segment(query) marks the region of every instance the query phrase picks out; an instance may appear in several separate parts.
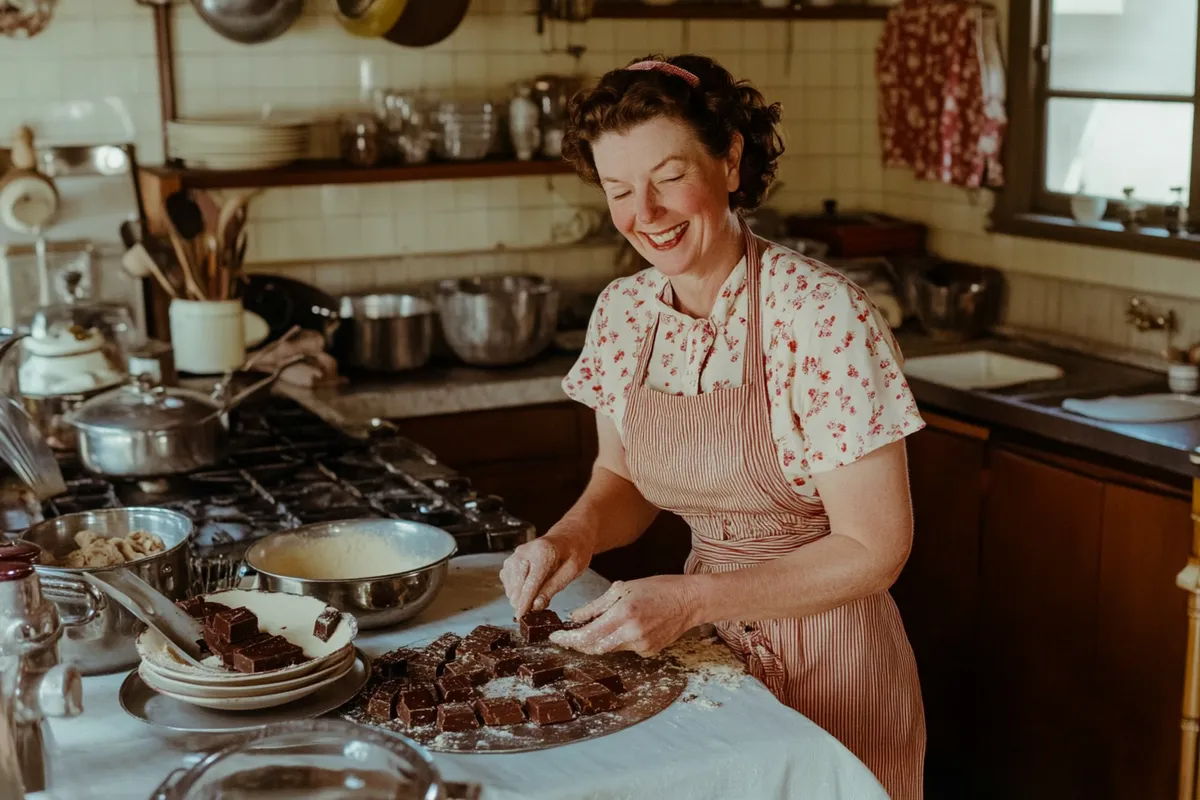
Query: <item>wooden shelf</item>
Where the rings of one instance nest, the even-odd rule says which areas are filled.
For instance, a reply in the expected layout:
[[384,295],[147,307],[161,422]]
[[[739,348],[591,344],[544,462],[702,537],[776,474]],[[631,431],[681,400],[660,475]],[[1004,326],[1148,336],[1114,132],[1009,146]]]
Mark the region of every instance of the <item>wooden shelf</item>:
[[670,5],[653,6],[635,2],[596,2],[592,12],[592,18],[617,19],[685,19],[797,20],[864,20],[885,19],[890,9],[882,6],[854,6],[850,5],[817,7],[766,8],[753,3],[699,3],[677,2]]
[[335,184],[351,184],[531,176],[566,174],[573,172],[573,167],[565,161],[535,160],[530,161],[487,160],[474,162],[438,162],[408,166],[383,166],[368,168],[354,168],[339,162],[311,161],[274,169],[217,171],[158,166],[142,167],[146,176],[179,188],[262,188]]

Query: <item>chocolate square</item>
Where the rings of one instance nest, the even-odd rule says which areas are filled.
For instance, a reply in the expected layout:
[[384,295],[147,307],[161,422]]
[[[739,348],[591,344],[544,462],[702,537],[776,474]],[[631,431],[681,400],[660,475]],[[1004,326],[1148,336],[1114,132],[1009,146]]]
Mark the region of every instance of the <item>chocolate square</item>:
[[583,665],[567,667],[565,671],[565,676],[567,680],[580,683],[597,683],[606,687],[616,694],[624,693],[625,689],[620,676],[615,672],[603,664],[585,664]]
[[218,613],[206,621],[206,625],[215,635],[225,642],[232,644],[238,643],[250,637],[259,632],[257,618],[251,611],[242,607]]
[[480,698],[474,701],[474,708],[484,725],[491,726],[505,726],[519,724],[525,721],[525,714],[519,701],[510,697],[497,697],[493,698]]
[[455,658],[457,647],[463,638],[453,633],[445,633],[436,639],[424,649],[425,651],[436,657],[440,662],[444,663]]
[[400,692],[399,702],[412,709],[427,708],[434,708],[437,704],[437,698],[435,687],[430,684],[404,686]]
[[435,689],[429,685],[418,685],[401,689],[396,705],[396,717],[400,719],[407,725],[411,727],[430,724],[437,719]]
[[445,674],[466,677],[473,685],[483,685],[490,677],[488,669],[479,662],[472,659],[461,659],[445,664]]
[[581,714],[588,715],[614,710],[619,707],[619,701],[615,694],[608,688],[598,683],[587,683],[569,687],[566,693],[572,704]]
[[452,702],[439,706],[437,710],[437,720],[439,729],[444,732],[459,732],[476,729],[480,726],[473,709],[468,703]]
[[402,678],[408,676],[408,664],[413,651],[401,647],[384,653],[375,659],[373,663],[373,671],[385,678],[392,679]]
[[371,693],[367,706],[367,712],[372,718],[383,721],[387,721],[396,718],[396,704],[402,687],[400,682],[395,680],[389,680],[380,685]]
[[437,717],[437,707],[419,708],[411,708],[401,703],[396,706],[396,718],[402,721],[406,725],[410,727],[416,727],[430,724],[436,721]]
[[548,610],[529,612],[520,619],[520,628],[522,637],[530,644],[547,641],[551,633],[560,630],[564,627],[563,623],[555,612]]
[[335,608],[327,605],[315,621],[313,630],[314,636],[324,642],[328,642],[341,620],[341,613]]
[[459,646],[459,652],[481,653],[509,646],[511,642],[511,634],[506,629],[491,625],[480,625],[471,631]]
[[220,613],[232,610],[228,605],[209,601],[205,601],[204,606],[204,618],[205,622]]
[[494,678],[505,677],[515,675],[520,665],[524,663],[525,659],[518,651],[507,648],[503,648],[485,653],[480,653],[477,657],[480,664],[488,669],[490,676]]
[[233,665],[235,670],[245,673],[257,673],[277,669],[297,663],[297,659],[303,659],[303,654],[300,648],[280,636],[271,636],[268,640],[236,650],[233,655]]
[[564,674],[564,668],[560,660],[552,658],[548,658],[523,664],[518,669],[518,674],[523,681],[529,685],[536,688],[562,679]]
[[463,675],[443,675],[436,683],[439,695],[444,702],[459,702],[468,701],[475,695],[474,686],[469,678]]
[[408,676],[415,681],[426,683],[432,683],[443,671],[443,662],[433,654],[427,651],[421,651],[409,657],[408,662]]
[[541,726],[569,721],[574,718],[574,712],[570,704],[565,697],[556,693],[528,697],[525,702],[526,708],[530,721]]
[[175,605],[193,618],[203,620],[205,617],[205,599],[201,596],[196,596],[184,600],[176,601]]

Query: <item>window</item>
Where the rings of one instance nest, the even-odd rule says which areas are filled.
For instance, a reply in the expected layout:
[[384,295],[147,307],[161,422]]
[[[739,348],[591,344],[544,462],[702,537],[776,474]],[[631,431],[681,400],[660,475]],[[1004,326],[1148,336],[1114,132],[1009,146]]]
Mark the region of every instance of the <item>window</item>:
[[[1070,196],[1079,192],[1122,201],[1126,187],[1132,187],[1135,198],[1149,205],[1148,225],[1161,224],[1162,207],[1180,198],[1200,217],[1200,181],[1195,176],[1200,161],[1197,118],[1197,37],[1200,0],[1012,0],[1010,30],[1010,123],[1006,170],[1010,182],[997,206],[997,229],[1004,229],[1003,218],[1021,220],[1042,215],[1069,217]],[[1130,234],[1114,223],[1071,234],[1122,235],[1128,241],[1162,232]],[[1200,237],[1186,237],[1173,245],[1189,245],[1200,258]],[[1118,203],[1111,202],[1109,217],[1114,216]]]

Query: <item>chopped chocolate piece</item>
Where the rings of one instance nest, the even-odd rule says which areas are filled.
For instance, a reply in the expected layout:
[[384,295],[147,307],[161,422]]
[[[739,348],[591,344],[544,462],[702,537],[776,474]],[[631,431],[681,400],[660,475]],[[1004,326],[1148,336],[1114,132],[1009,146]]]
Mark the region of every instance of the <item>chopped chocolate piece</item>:
[[582,683],[597,683],[603,685],[616,694],[624,693],[625,688],[619,675],[603,664],[584,664],[586,665],[566,667],[565,676],[567,680]]
[[616,709],[619,705],[619,701],[615,694],[608,688],[598,683],[587,683],[569,687],[567,693],[573,706],[582,714],[589,715]]
[[518,667],[526,660],[518,651],[506,648],[502,648],[485,653],[480,653],[477,657],[480,664],[488,669],[491,677],[495,678],[511,676],[517,674]]
[[445,664],[445,673],[448,675],[466,677],[473,685],[480,685],[487,682],[490,676],[488,669],[479,662],[471,659],[461,659]]
[[204,606],[204,618],[205,622],[220,613],[232,610],[228,605],[209,601],[205,601]]
[[335,608],[327,605],[317,618],[314,624],[313,634],[323,642],[328,642],[341,620],[341,613]]
[[184,600],[176,601],[175,605],[193,618],[203,620],[205,616],[205,599],[201,596],[196,596]]
[[436,699],[432,686],[422,685],[409,687],[401,690],[396,706],[396,716],[410,727],[429,724],[437,720]]
[[258,633],[236,644],[230,644],[219,637],[209,628],[205,628],[203,632],[203,639],[209,651],[219,657],[225,667],[232,668],[232,662],[233,654],[242,648],[263,642],[270,638],[270,634]]
[[474,695],[474,686],[468,677],[461,675],[443,675],[436,683],[440,697],[445,702],[458,702],[469,701]]
[[489,726],[505,726],[519,724],[525,721],[525,715],[519,701],[510,697],[495,697],[491,698],[480,698],[475,701],[474,707],[483,724]]
[[202,658],[212,654],[212,652],[207,643],[203,638],[195,640],[201,657]]
[[426,651],[422,651],[408,657],[408,676],[413,680],[428,683],[433,682],[443,671],[443,662],[434,655]]
[[529,719],[536,724],[541,726],[569,721],[574,718],[574,712],[569,702],[561,694],[551,693],[527,698],[525,704]]
[[394,680],[389,680],[379,685],[371,694],[367,706],[367,713],[375,719],[385,721],[396,718],[396,703],[401,691],[401,682]]
[[413,651],[401,648],[386,652],[375,659],[372,669],[385,678],[394,679],[408,676],[408,664]]
[[206,626],[225,643],[236,644],[259,632],[257,617],[244,606],[219,613],[206,620]]
[[524,682],[535,688],[563,679],[564,668],[560,660],[552,658],[548,658],[522,664],[518,669],[518,674]]
[[439,706],[437,710],[437,721],[440,730],[444,732],[460,732],[479,728],[479,723],[471,706],[467,703],[451,702]]
[[550,610],[529,612],[520,619],[520,625],[521,633],[526,642],[531,644],[549,640],[550,634],[563,628],[563,623],[556,613]]
[[511,636],[508,630],[492,625],[481,625],[472,630],[460,645],[459,650],[477,653],[486,652],[511,645]]
[[457,635],[452,633],[446,633],[439,637],[425,648],[426,652],[437,657],[443,663],[454,659],[458,645],[463,639]]
[[235,670],[245,673],[257,673],[281,668],[297,662],[296,658],[304,658],[300,648],[281,636],[272,636],[268,640],[236,650],[233,655],[233,665]]

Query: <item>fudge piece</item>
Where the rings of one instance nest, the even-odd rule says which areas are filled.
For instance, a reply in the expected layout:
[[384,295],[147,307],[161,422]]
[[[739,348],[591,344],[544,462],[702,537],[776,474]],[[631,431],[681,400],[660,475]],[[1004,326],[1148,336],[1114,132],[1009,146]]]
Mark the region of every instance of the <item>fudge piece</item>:
[[608,688],[598,683],[587,683],[569,687],[566,693],[572,704],[581,714],[588,715],[614,710],[619,707],[619,701],[615,694]]
[[495,697],[493,698],[480,698],[474,701],[474,708],[484,725],[491,726],[505,726],[519,724],[525,721],[525,715],[519,701],[514,698],[506,697]]
[[564,668],[561,661],[552,657],[522,664],[518,669],[518,674],[523,681],[529,685],[536,688],[562,679],[564,675]]
[[468,701],[474,696],[474,685],[467,676],[447,674],[438,679],[436,684],[439,695],[444,702],[457,702]]
[[230,644],[214,634],[210,629],[205,629],[203,640],[210,652],[218,656],[226,668],[233,668],[233,657],[235,653],[242,649],[262,643],[271,638],[270,634],[260,632],[236,644]]
[[396,680],[388,680],[377,687],[371,694],[367,704],[367,712],[372,718],[383,721],[387,721],[396,718],[396,706],[402,687],[401,683]]
[[535,611],[525,614],[520,620],[521,635],[529,644],[548,641],[550,634],[563,628],[563,623],[555,612],[547,609],[542,611]]
[[566,667],[565,676],[567,680],[580,683],[597,683],[606,687],[614,693],[619,694],[624,692],[625,688],[619,675],[603,664],[583,664],[585,665]]
[[460,702],[450,702],[439,706],[437,710],[437,720],[439,729],[443,732],[460,732],[479,728],[479,723],[472,708],[469,704]]
[[375,659],[373,663],[373,671],[377,672],[380,676],[389,679],[396,679],[408,676],[408,664],[413,651],[402,648],[398,648],[391,651],[386,652]]
[[471,631],[459,646],[459,652],[482,653],[509,646],[511,642],[511,635],[506,629],[491,625],[481,625]]
[[527,698],[525,704],[529,719],[536,724],[541,726],[569,721],[574,718],[574,712],[569,702],[561,694],[551,693]]
[[206,622],[217,614],[233,610],[228,605],[209,601],[205,601],[203,606],[204,610],[204,621]]
[[191,618],[202,620],[205,618],[205,599],[201,596],[196,596],[184,600],[176,601],[175,605],[188,614]]
[[443,663],[440,658],[428,651],[421,651],[409,657],[408,662],[408,675],[412,680],[424,683],[432,683],[443,671]]
[[489,680],[489,670],[480,663],[471,659],[461,659],[445,664],[445,674],[455,676],[466,677],[473,685],[481,685]]
[[502,648],[485,653],[480,653],[477,657],[480,664],[487,669],[492,678],[505,677],[515,675],[520,665],[524,663],[525,659],[518,651],[507,648]]
[[236,671],[247,673],[265,672],[298,663],[304,658],[301,648],[281,636],[272,636],[265,641],[236,650],[233,655],[233,666]]
[[428,685],[417,685],[401,689],[396,705],[396,717],[400,719],[410,727],[429,724],[437,720],[436,697],[433,687]]
[[426,651],[434,655],[443,663],[454,659],[456,654],[457,647],[463,638],[451,633],[446,633],[439,637],[425,648]]
[[217,637],[228,644],[235,644],[251,637],[259,632],[257,617],[250,611],[243,607],[233,609],[218,613],[206,621],[206,627]]
[[328,642],[341,620],[341,613],[335,608],[327,605],[315,621],[313,630],[314,636],[323,642]]

